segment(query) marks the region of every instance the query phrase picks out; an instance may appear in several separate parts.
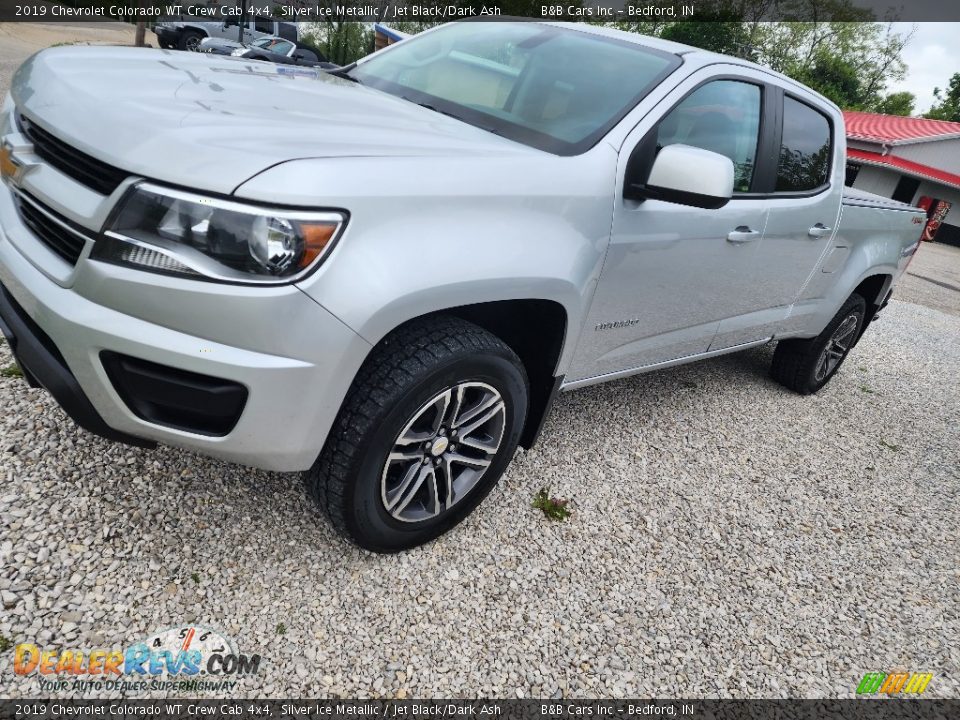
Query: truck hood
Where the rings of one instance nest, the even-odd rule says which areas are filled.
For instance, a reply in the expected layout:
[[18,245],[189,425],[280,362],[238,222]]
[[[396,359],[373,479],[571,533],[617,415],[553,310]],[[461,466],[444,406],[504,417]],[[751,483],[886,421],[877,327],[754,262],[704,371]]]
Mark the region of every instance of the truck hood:
[[18,108],[35,122],[83,152],[139,176],[226,194],[266,168],[294,159],[360,157],[508,155],[539,152],[393,96],[330,75],[318,69],[286,66],[210,54],[134,48],[87,47],[47,49],[31,57],[16,73],[10,90]]

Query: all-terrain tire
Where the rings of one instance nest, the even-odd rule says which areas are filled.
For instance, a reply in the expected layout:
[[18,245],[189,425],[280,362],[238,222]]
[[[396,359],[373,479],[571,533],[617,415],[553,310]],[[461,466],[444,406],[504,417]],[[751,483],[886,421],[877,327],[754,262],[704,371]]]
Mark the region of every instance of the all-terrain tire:
[[[350,388],[318,459],[304,475],[306,486],[329,517],[336,532],[365,549],[385,553],[400,551],[432,540],[463,520],[489,493],[514,455],[527,412],[528,382],[523,365],[511,348],[491,333],[471,323],[451,316],[437,316],[404,324],[381,341],[366,360]],[[467,384],[477,388],[491,388],[503,401],[502,417],[497,415],[499,446],[474,485],[436,517],[413,521],[396,518],[388,507],[387,464],[411,428],[410,424],[436,396]],[[429,441],[422,444],[425,463],[437,462]]]
[[858,341],[866,313],[866,302],[859,294],[852,294],[819,336],[808,339],[792,339],[780,341],[775,350],[770,370],[771,377],[779,383],[796,392],[805,395],[815,393],[827,383],[839,369],[849,352]]

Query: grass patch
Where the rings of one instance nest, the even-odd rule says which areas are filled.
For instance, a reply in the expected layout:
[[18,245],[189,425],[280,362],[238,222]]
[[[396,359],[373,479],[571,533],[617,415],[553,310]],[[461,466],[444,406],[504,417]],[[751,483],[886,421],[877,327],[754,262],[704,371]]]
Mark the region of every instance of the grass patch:
[[11,648],[13,644],[11,640],[4,636],[0,634],[0,653],[5,653]]
[[276,629],[276,633],[281,636],[286,634],[287,628],[285,624],[282,622],[277,624]]
[[12,364],[0,369],[0,377],[9,378],[23,378],[23,373],[19,366],[15,364]]
[[193,572],[190,576],[193,582],[197,584],[201,583],[200,582],[200,577],[198,573],[197,572]]
[[535,496],[531,507],[541,510],[546,517],[551,520],[562,521],[567,519],[571,514],[571,510],[567,507],[569,500],[550,497],[549,488],[542,488]]
[[900,450],[900,446],[895,444],[888,443],[884,440],[880,438],[879,444],[883,447],[889,450],[896,452]]
[[862,392],[870,394],[874,394],[875,391],[869,387],[865,385],[860,385],[860,389]]

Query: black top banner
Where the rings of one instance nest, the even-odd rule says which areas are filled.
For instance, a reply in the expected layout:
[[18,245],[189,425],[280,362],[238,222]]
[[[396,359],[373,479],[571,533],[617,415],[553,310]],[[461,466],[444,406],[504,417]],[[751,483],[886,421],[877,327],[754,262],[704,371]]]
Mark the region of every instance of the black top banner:
[[418,2],[407,0],[245,0],[221,0],[0,0],[0,21],[57,22],[119,21],[150,23],[191,19],[209,22],[224,22],[259,19],[292,22],[438,22],[468,19],[493,20],[558,20],[580,22],[695,22],[841,21],[862,22],[891,20],[925,22],[960,21],[960,3],[944,0],[913,0],[906,2],[891,0],[618,0],[604,1],[582,0],[454,0],[431,2]]
[[471,718],[475,720],[640,720],[651,718],[681,718],[688,720],[898,720],[902,719],[943,720],[960,717],[960,700],[880,700],[858,699],[826,701],[816,700],[555,700],[318,700],[298,699],[276,700],[205,700],[183,699],[156,700],[0,700],[0,719],[53,720],[60,718],[195,718],[245,720],[419,720],[449,718]]

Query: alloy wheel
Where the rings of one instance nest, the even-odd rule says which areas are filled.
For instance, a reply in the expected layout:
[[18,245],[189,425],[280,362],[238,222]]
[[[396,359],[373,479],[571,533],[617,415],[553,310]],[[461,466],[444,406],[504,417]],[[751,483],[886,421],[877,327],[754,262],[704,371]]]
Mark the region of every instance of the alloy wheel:
[[404,522],[417,522],[431,519],[445,512],[458,503],[476,486],[494,460],[503,439],[506,422],[506,406],[500,393],[490,385],[480,382],[463,382],[438,393],[419,408],[396,438],[381,473],[381,494],[384,507],[394,519]]
[[817,362],[815,377],[817,382],[821,382],[833,372],[851,348],[859,322],[859,314],[853,313],[846,317],[838,326],[828,341]]

